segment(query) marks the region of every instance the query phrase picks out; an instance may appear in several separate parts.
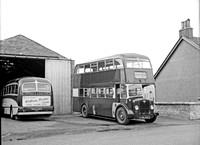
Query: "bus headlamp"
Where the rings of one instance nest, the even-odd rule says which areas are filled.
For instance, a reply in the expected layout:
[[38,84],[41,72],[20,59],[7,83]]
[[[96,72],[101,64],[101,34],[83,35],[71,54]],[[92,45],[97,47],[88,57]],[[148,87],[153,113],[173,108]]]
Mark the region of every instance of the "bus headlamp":
[[139,106],[137,105],[135,105],[135,110],[139,110]]
[[154,108],[154,106],[152,105],[150,105],[150,109],[153,110]]

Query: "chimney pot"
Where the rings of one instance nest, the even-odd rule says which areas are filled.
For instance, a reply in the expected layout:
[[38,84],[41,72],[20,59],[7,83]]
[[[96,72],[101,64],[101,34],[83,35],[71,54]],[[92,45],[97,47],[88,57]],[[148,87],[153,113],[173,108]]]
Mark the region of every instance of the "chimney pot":
[[190,19],[187,19],[186,23],[187,21],[187,26],[189,29],[190,25]]
[[181,22],[182,29],[179,31],[179,36],[181,36],[179,37],[184,36],[188,38],[193,38],[193,28],[190,27],[190,19],[186,19],[188,20]]
[[182,28],[183,30],[184,28],[184,22],[181,22]]

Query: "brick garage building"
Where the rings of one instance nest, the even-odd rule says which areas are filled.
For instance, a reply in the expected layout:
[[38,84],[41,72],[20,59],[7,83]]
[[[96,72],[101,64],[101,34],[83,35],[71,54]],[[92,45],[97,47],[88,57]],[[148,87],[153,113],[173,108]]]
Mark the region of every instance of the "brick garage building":
[[14,79],[20,77],[29,76],[33,76],[46,78],[51,81],[53,87],[54,95],[54,114],[70,114],[72,111],[71,95],[72,89],[72,82],[71,82],[73,66],[74,66],[74,61],[67,58],[51,50],[32,40],[22,35],[18,35],[13,37],[0,41],[0,74],[1,78],[0,85],[0,90],[9,80]]
[[180,37],[172,49],[167,56],[164,61],[155,74],[154,77],[156,81],[156,96],[157,94],[156,100],[158,108],[160,108],[160,112],[166,114],[185,118],[194,119],[200,119],[200,46],[199,48],[200,42],[200,37],[193,37],[193,30],[190,26],[190,20],[182,21],[182,28],[179,32]]

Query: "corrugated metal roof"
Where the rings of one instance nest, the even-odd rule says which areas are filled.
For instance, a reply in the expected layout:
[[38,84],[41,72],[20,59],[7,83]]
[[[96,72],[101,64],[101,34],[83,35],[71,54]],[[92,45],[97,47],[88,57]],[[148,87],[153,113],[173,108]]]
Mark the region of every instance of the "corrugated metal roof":
[[34,41],[22,35],[18,35],[1,41],[0,43],[1,47],[0,52],[0,56],[8,56],[13,57],[11,56],[20,57],[33,57],[55,59],[67,59],[67,58],[49,49]]

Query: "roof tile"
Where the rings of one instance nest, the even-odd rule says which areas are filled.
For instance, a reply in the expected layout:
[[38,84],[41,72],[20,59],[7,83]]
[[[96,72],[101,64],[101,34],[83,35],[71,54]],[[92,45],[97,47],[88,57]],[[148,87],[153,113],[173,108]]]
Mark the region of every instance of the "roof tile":
[[1,54],[14,55],[22,55],[29,56],[46,57],[52,57],[60,59],[67,59],[67,58],[49,49],[34,41],[22,35],[18,35],[1,41],[1,47],[0,52]]

